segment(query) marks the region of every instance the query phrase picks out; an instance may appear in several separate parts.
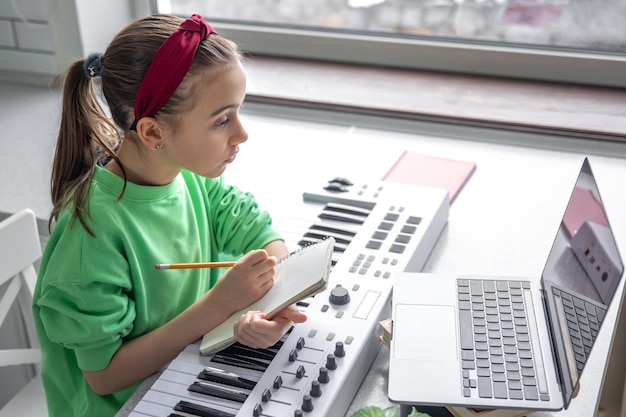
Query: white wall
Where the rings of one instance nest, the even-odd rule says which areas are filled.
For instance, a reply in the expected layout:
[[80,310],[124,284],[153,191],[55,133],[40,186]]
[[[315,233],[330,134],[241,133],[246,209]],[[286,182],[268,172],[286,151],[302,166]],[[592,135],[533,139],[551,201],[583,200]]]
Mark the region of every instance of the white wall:
[[145,7],[140,7],[146,1],[138,0],[109,0],[97,2],[90,0],[0,0],[0,81],[18,82],[42,85],[48,85],[74,60],[83,58],[93,52],[103,52],[114,35],[135,17],[148,12]]

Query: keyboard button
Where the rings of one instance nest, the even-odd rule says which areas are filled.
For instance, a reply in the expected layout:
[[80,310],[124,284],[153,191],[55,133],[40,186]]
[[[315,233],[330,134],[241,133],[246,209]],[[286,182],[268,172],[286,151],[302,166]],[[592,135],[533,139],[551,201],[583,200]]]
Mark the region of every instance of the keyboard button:
[[482,285],[480,281],[472,280],[470,282],[471,294],[473,295],[477,295],[482,296],[483,292],[482,289]]
[[472,350],[462,350],[461,353],[462,360],[475,360],[474,353]]
[[416,224],[416,225],[421,223],[421,218],[416,216],[409,216],[406,221],[406,223],[412,224]]
[[461,333],[461,349],[473,349],[474,345],[472,329],[472,321],[471,312],[467,310],[459,310],[459,322]]
[[400,243],[406,244],[410,242],[411,238],[411,236],[410,235],[406,235],[400,234],[396,237],[395,242]]
[[414,234],[416,230],[416,227],[414,226],[405,225],[401,228],[400,232],[402,233],[409,234]]
[[[489,369],[490,368],[490,364],[489,360],[485,359],[480,359],[476,360],[476,367],[479,368],[485,368]],[[486,374],[489,375],[491,374]]]
[[534,386],[524,386],[524,390],[523,388],[525,398],[529,400],[539,400],[537,388]]
[[374,249],[376,250],[380,248],[383,242],[370,240],[366,245],[366,248],[370,249]]
[[483,281],[483,285],[485,293],[495,293],[496,291],[496,286],[494,281]]
[[392,244],[389,249],[389,251],[395,253],[399,253],[399,254],[403,253],[406,248],[406,246],[398,244]]
[[389,231],[390,230],[393,228],[393,223],[387,222],[381,222],[378,227],[378,229],[383,230]]
[[522,380],[522,384],[525,386],[536,386],[536,379],[533,377],[523,377]]
[[475,353],[476,360],[477,359],[488,359],[489,357],[489,352],[486,350],[477,350]]
[[489,377],[478,377],[478,389],[479,397],[484,398],[492,398],[492,387],[491,378]]
[[494,382],[493,384],[493,388],[494,398],[496,398],[503,399],[508,398],[507,388],[506,383],[502,382]]
[[[467,310],[469,316],[469,310],[471,310],[471,306],[470,302],[466,301],[461,301],[461,299],[458,303],[458,306],[459,310]],[[471,317],[470,318],[471,320]]]
[[[520,369],[519,364],[516,362],[507,362],[506,365],[506,371],[519,371]],[[526,369],[525,367],[524,369]]]
[[398,214],[392,213],[387,213],[384,218],[386,220],[390,221],[394,221],[398,220],[399,216]]
[[384,240],[387,238],[388,234],[387,232],[379,231],[375,231],[372,236],[372,239],[383,240]]
[[493,373],[496,374],[504,374],[505,370],[505,368],[503,364],[493,364],[491,368]]
[[506,382],[506,377],[504,373],[493,373],[492,376],[494,383],[497,382]]
[[507,379],[510,381],[521,381],[521,377],[519,372],[507,372]]

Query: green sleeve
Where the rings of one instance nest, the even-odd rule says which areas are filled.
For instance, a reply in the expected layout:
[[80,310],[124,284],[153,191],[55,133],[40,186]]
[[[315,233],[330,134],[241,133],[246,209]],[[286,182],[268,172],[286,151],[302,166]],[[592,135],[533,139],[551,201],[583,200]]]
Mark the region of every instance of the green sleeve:
[[[105,368],[122,343],[122,339],[132,331],[136,314],[134,301],[128,294],[132,286],[129,278],[128,263],[116,246],[116,242],[103,236],[99,240],[88,236],[82,227],[76,222],[73,227],[67,227],[66,231],[56,244],[56,249],[47,260],[44,274],[40,279],[46,284],[36,302],[39,308],[39,316],[49,338],[53,342],[74,352],[77,362],[81,369],[93,371]],[[62,222],[56,226],[64,229],[67,225]],[[104,234],[103,230],[99,228],[98,233]]]
[[51,341],[73,351],[79,366],[82,370],[97,371],[107,367],[112,357],[122,344],[122,340],[132,329],[134,318],[134,306],[131,299],[114,295],[120,289],[111,285],[93,283],[88,285],[67,285],[49,287],[39,300],[42,322]]
[[260,248],[275,240],[280,240],[281,236],[271,227],[272,221],[269,213],[261,210],[252,194],[242,191],[236,187],[224,184],[222,177],[208,181],[207,189],[210,206],[210,221],[213,226],[215,240],[221,252],[233,256],[243,254],[251,250]]

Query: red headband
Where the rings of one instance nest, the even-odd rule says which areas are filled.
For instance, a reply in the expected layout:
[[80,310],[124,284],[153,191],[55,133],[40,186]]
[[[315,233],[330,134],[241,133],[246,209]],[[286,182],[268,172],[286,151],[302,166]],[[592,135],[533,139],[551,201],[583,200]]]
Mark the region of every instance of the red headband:
[[193,61],[200,42],[211,34],[217,32],[204,19],[201,15],[195,14],[185,20],[166,40],[157,51],[141,83],[135,100],[134,111],[135,119],[130,129],[136,131],[136,126],[139,119],[156,114],[170,98],[188,71]]

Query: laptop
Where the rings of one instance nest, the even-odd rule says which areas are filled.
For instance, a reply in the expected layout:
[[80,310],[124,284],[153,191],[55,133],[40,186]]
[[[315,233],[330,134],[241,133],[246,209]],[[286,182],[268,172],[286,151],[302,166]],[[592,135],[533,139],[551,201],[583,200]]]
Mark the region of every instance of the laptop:
[[618,289],[624,268],[588,159],[585,158],[540,279],[401,273],[394,278],[392,309],[393,328],[390,351],[388,396],[391,402],[437,406],[456,406],[483,409],[559,410],[568,406],[603,322],[604,316]]

